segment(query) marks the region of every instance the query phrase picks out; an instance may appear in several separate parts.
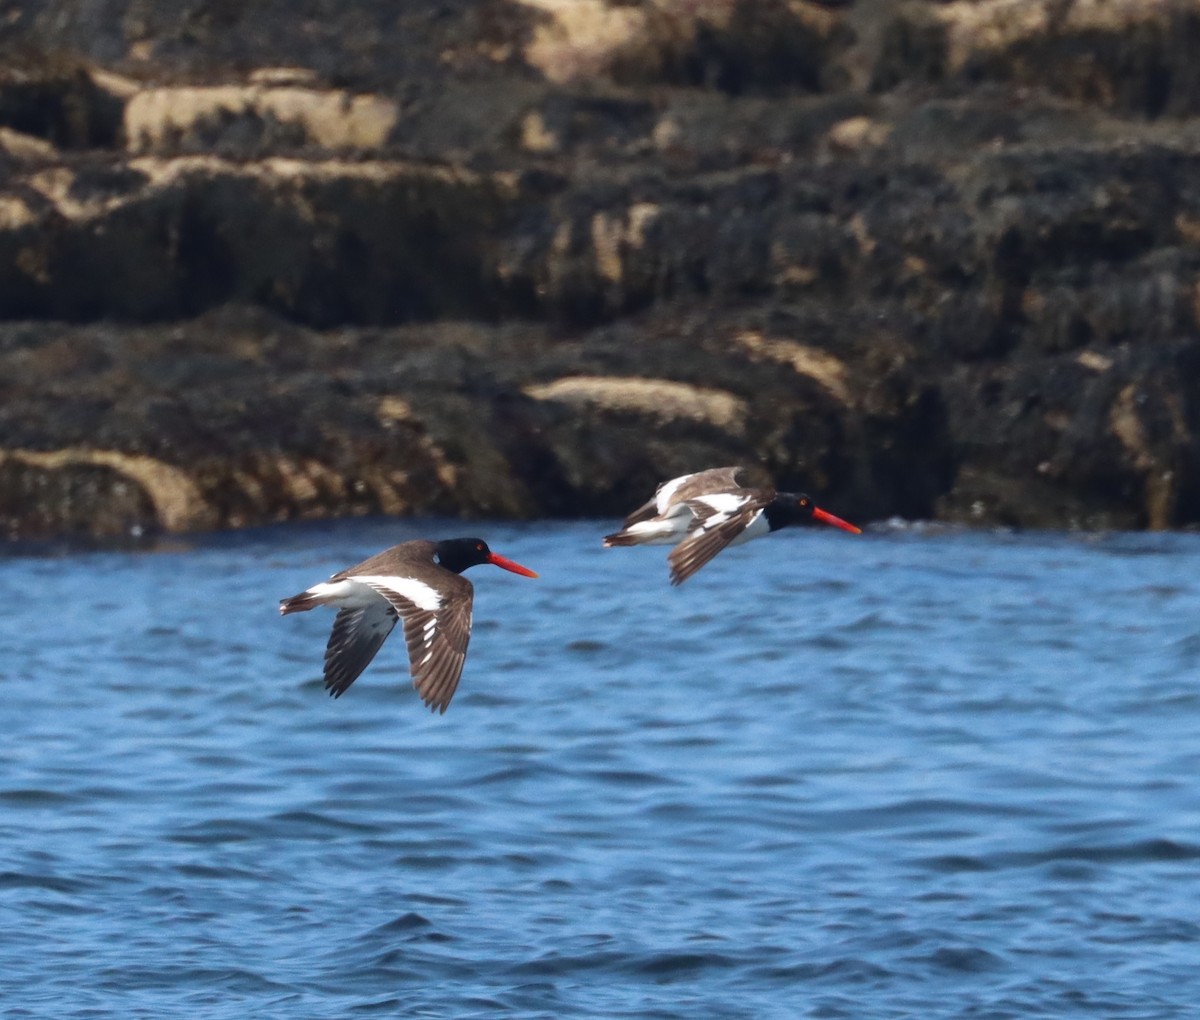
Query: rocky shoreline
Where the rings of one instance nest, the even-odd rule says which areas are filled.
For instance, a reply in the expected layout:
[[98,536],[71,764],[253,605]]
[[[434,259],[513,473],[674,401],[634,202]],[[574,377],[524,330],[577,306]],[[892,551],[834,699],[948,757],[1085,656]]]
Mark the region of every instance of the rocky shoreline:
[[321,6],[115,0],[102,6],[50,0],[20,7],[0,31],[0,533],[15,539],[195,531],[370,513],[479,517],[614,516],[642,499],[658,478],[720,463],[758,464],[786,487],[805,486],[852,520],[900,517],[1033,527],[1176,529],[1199,522],[1200,199],[1200,0],[981,0],[827,3],[798,0],[494,0]]

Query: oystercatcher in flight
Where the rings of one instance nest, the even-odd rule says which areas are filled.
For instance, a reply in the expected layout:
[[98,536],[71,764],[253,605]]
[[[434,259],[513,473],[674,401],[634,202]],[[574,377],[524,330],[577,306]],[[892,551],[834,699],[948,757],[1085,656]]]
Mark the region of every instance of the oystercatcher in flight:
[[677,545],[668,556],[671,584],[681,584],[728,546],[738,544],[790,526],[819,521],[859,535],[861,529],[817,507],[807,495],[776,492],[773,488],[746,488],[738,483],[739,467],[722,467],[681,476],[659,484],[655,497],[629,515],[621,530],[604,538],[605,547],[657,544]]
[[460,574],[472,565],[491,564],[534,579],[536,572],[492,552],[481,538],[458,538],[436,542],[424,540],[405,542],[379,553],[290,598],[280,600],[280,615],[306,611],[325,604],[338,609],[325,654],[324,679],[326,688],[335,699],[345,692],[371,661],[399,619],[403,620],[414,686],[429,709],[444,713],[455,692],[463,667],[472,625],[473,585]]

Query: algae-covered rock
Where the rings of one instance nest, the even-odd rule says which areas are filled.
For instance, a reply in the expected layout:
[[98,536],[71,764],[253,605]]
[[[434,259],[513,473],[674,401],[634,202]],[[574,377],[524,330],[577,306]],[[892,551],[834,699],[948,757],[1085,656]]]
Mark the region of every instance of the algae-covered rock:
[[1196,61],[1200,0],[767,0],[469,0],[311,4],[33,0],[0,27],[0,520],[10,536],[146,533],[364,513],[508,516],[620,514],[660,478],[719,463],[747,462],[786,485],[819,491],[850,518],[938,516],[978,524],[1160,528],[1197,524],[1196,360],[1200,336],[1200,130]]

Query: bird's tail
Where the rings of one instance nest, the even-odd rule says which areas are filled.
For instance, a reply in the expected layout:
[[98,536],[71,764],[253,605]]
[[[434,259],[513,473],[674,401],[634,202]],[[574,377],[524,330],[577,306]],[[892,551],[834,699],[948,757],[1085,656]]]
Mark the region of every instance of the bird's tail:
[[685,536],[693,516],[689,513],[664,518],[660,517],[628,524],[622,530],[604,537],[604,547],[668,544],[675,544]]
[[603,544],[605,548],[624,546],[631,546],[640,544],[640,538],[625,531],[621,531],[604,537]]
[[310,610],[321,604],[319,599],[310,592],[306,591],[289,598],[281,599],[279,609],[281,615],[287,615],[291,613],[302,612]]

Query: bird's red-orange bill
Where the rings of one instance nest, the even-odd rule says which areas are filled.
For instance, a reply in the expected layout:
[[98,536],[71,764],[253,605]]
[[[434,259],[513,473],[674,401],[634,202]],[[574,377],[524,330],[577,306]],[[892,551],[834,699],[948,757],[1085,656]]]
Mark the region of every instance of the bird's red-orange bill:
[[842,519],[819,508],[814,508],[812,512],[813,519],[855,534],[861,534],[861,529],[858,527],[849,523]]
[[490,555],[488,562],[493,565],[526,577],[535,578],[539,576],[536,572],[507,558],[501,556],[493,552]]

